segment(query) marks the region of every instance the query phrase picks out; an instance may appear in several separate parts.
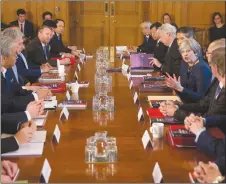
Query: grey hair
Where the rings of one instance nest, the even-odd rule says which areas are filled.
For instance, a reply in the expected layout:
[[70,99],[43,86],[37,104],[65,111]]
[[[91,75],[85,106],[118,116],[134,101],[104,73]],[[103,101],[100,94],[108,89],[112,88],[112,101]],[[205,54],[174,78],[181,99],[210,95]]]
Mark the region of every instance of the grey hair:
[[12,38],[8,36],[0,35],[0,52],[1,56],[8,56],[6,57],[10,56],[11,52],[11,49],[14,47],[13,40]]
[[146,25],[150,28],[152,24],[151,23],[150,21],[145,21],[141,23],[140,26],[141,27],[143,26],[141,25],[148,24]]
[[19,29],[7,28],[1,33],[5,36],[8,36],[12,38],[14,40],[18,39],[19,38],[23,38],[24,36],[24,35]]
[[198,57],[202,56],[201,47],[199,43],[194,39],[192,38],[187,39],[183,40],[179,47],[179,50],[181,54],[183,50],[187,49],[191,49],[196,55]]
[[176,38],[176,30],[175,26],[170,25],[172,24],[166,23],[165,24],[161,24],[163,25],[159,28],[160,31],[166,33],[170,33],[173,38]]
[[213,49],[211,50],[213,51],[217,49],[222,47],[225,48],[226,39],[225,38],[221,38],[221,39],[216,40],[210,43],[209,48]]

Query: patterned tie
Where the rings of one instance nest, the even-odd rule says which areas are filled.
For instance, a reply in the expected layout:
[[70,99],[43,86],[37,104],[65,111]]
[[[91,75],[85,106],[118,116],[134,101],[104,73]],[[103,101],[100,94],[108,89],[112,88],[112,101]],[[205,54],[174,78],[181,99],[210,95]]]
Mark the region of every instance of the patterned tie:
[[219,84],[218,86],[215,93],[215,98],[216,100],[219,95],[221,91],[221,88]]
[[11,86],[10,77],[8,70],[7,70],[5,74],[6,84],[7,84],[8,92],[12,91],[11,90]]
[[43,45],[44,55],[46,59],[47,60],[48,60],[47,53],[47,46],[45,45],[44,47]]

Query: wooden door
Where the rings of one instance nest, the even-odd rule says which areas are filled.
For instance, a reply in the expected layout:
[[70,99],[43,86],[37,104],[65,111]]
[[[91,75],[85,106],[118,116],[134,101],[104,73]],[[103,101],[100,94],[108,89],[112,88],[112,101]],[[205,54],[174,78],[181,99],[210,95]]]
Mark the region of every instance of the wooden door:
[[111,46],[122,45],[137,45],[141,42],[142,38],[142,36],[141,31],[139,26],[143,19],[142,6],[142,2],[138,1],[111,1],[110,4],[110,44]]
[[[72,15],[72,18],[75,24],[75,28],[74,32],[69,33],[75,35],[74,40],[75,45],[76,45],[80,48],[86,48],[87,53],[88,52],[95,52],[98,47],[101,46],[105,46],[109,45],[109,27],[108,6],[108,2],[94,2],[88,1],[90,2],[76,2],[74,3],[75,9],[74,15]],[[69,5],[70,7],[70,2]]]

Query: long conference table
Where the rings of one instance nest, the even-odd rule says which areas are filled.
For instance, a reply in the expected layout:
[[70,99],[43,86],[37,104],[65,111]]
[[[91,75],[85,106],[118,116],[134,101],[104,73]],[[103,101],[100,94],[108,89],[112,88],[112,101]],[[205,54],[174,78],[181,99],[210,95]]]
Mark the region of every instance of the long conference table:
[[[92,99],[95,94],[95,89],[94,78],[96,70],[95,64],[95,59],[89,59],[83,66],[78,78],[81,80],[86,80],[90,81],[89,88],[79,88],[79,99],[88,101],[88,106],[86,110],[70,110],[69,120],[63,121],[59,120],[61,109],[49,112],[44,129],[47,130],[47,137],[42,156],[34,157],[6,158],[17,163],[20,170],[18,180],[26,180],[30,183],[35,183],[39,182],[43,161],[47,158],[52,170],[49,182],[54,183],[98,182],[153,182],[152,171],[156,162],[158,162],[162,172],[164,182],[178,182],[176,183],[190,182],[188,175],[198,161],[206,161],[214,159],[194,148],[179,148],[171,147],[168,143],[165,134],[163,138],[154,143],[154,146],[144,150],[141,139],[146,129],[151,134],[149,130],[150,126],[149,118],[146,114],[146,109],[149,105],[146,99],[147,95],[157,95],[159,94],[143,93],[139,93],[139,104],[134,104],[133,99],[134,87],[130,91],[128,78],[121,73],[111,73],[113,78],[112,85],[112,91],[109,95],[114,96],[115,104],[115,113],[101,112],[98,117],[92,110]],[[114,163],[99,163],[89,164],[85,163],[85,151],[86,139],[99,131],[107,131],[109,136],[115,136],[118,149],[118,162]],[[76,65],[67,67],[66,81],[70,81],[74,80],[74,73],[77,68]],[[55,144],[53,140],[53,131],[57,123],[62,134],[61,135],[59,144]],[[138,122],[138,109],[139,105],[143,108],[144,118],[144,122]],[[120,67],[123,63],[118,59],[114,59],[111,63],[111,67]],[[65,99],[65,94],[56,94],[58,103]],[[165,126],[165,133],[168,127]]]

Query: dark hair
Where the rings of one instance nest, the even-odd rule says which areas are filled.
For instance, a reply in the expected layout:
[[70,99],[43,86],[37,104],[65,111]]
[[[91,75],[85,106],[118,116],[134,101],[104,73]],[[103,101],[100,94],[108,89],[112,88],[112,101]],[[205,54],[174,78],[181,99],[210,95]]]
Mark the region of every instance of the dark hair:
[[50,29],[52,32],[52,27],[46,26],[47,25],[43,25],[39,27],[38,32],[40,32],[46,28]]
[[50,15],[52,17],[53,16],[52,13],[47,11],[48,12],[44,12],[42,15],[43,20],[44,20],[46,15]]
[[61,21],[65,24],[64,20],[60,19],[58,19],[54,20],[54,21],[57,26],[57,23]]
[[54,21],[50,20],[45,20],[42,25],[42,26],[46,26],[52,28],[57,28],[56,23]]
[[214,12],[212,16],[212,22],[214,26],[215,24],[214,20],[217,15],[221,18],[221,21],[223,21],[222,18],[222,16],[220,12]]
[[181,33],[186,34],[184,35],[188,38],[192,38],[190,37],[195,38],[195,34],[193,28],[189,27],[181,27],[179,28],[178,29],[176,33]]
[[161,27],[162,24],[160,22],[157,22],[153,23],[150,27],[150,29],[154,28],[159,29],[157,28]]
[[17,16],[21,15],[19,14],[25,15],[26,13],[27,12],[23,9],[18,9],[17,12]]
[[171,17],[169,13],[164,13],[163,18],[162,16],[164,22],[164,16],[169,16],[171,22]]

